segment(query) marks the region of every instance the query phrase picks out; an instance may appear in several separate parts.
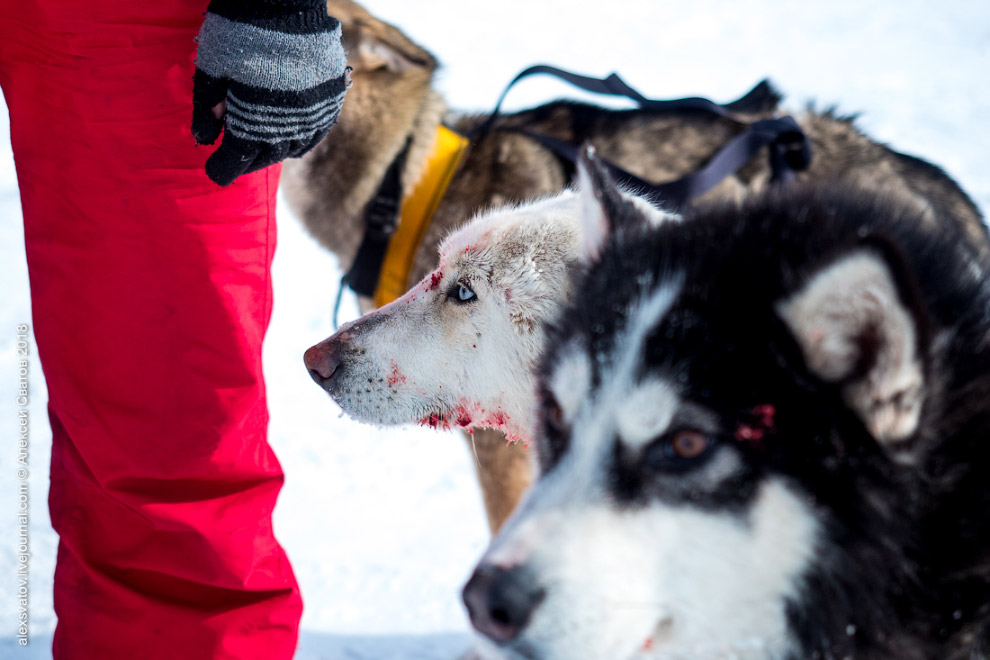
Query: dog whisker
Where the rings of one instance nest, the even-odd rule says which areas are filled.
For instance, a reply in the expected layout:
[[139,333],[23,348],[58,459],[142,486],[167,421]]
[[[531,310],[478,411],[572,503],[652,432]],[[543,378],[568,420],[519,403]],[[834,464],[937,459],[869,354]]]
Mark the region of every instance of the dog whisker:
[[477,449],[475,434],[471,433],[471,444],[474,457],[476,461],[476,465],[481,468],[480,458]]

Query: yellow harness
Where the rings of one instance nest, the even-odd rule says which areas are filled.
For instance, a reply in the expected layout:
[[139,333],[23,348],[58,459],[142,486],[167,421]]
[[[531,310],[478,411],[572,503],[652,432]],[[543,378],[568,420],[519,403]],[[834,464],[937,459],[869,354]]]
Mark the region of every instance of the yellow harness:
[[382,265],[374,297],[375,305],[380,307],[396,299],[405,293],[408,287],[408,280],[416,252],[435,212],[446,191],[468,143],[467,138],[441,125],[437,130],[431,154],[427,161],[424,172],[417,183],[402,201],[399,223],[389,243]]

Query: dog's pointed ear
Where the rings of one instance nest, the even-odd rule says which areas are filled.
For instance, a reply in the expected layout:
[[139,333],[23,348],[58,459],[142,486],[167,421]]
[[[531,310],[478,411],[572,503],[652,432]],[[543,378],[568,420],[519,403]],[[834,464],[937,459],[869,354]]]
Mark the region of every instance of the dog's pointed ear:
[[385,70],[395,73],[402,73],[416,69],[435,70],[437,64],[433,55],[413,42],[395,27],[373,16],[358,4],[349,0],[328,0],[328,13],[341,21],[342,43],[347,53],[347,64],[357,72]]
[[795,337],[810,371],[825,381],[840,384],[845,401],[859,416],[873,436],[883,445],[892,446],[910,437],[917,430],[925,390],[924,347],[927,326],[918,301],[907,299],[915,296],[916,289],[905,285],[899,277],[904,271],[881,251],[865,247],[819,270],[799,291],[778,303],[776,309]]
[[669,220],[679,220],[679,216],[654,207],[646,200],[623,192],[614,181],[605,164],[597,155],[593,146],[586,144],[580,151],[577,161],[577,183],[580,208],[582,241],[582,258],[587,264],[596,261],[600,256],[603,248],[610,236],[624,228],[654,226]]
[[580,151],[577,163],[578,194],[580,199],[583,254],[585,261],[590,263],[597,260],[608,237],[613,231],[612,213],[620,194],[618,190],[597,154],[593,146],[586,143]]

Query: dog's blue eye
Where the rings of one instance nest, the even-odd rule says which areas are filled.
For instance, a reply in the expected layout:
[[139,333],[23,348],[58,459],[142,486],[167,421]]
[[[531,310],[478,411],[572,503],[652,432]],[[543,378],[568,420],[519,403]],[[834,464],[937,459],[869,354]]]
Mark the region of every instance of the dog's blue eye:
[[476,294],[467,286],[462,283],[457,283],[453,291],[451,297],[455,298],[459,302],[470,302],[476,298]]

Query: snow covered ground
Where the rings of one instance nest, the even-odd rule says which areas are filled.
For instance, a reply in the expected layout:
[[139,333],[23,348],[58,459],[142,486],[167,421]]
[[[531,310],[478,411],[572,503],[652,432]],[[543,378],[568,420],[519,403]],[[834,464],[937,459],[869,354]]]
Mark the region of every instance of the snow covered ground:
[[[797,3],[786,0],[665,2],[614,0],[603,5],[559,0],[498,2],[489,7],[453,0],[373,0],[368,7],[432,50],[445,65],[436,82],[455,108],[488,110],[507,80],[527,65],[543,61],[601,77],[614,70],[647,95],[663,99],[696,94],[729,101],[767,75],[788,95],[787,106],[796,112],[810,100],[860,114],[859,125],[875,138],[941,165],[970,193],[986,215],[990,207],[990,6],[981,0]],[[452,659],[469,644],[458,591],[488,539],[469,452],[459,436],[412,428],[383,432],[350,422],[308,378],[300,358],[306,347],[330,334],[329,311],[339,274],[335,261],[312,242],[284,209],[274,269],[276,302],[265,354],[271,413],[271,440],[288,476],[276,513],[276,532],[292,558],[306,603],[299,659]],[[0,656],[12,658],[45,658],[54,621],[50,591],[56,542],[46,515],[48,444],[45,391],[39,364],[31,359],[31,647],[15,647],[15,464],[16,412],[15,325],[31,321],[20,212],[5,113],[0,113],[0,416]],[[583,97],[552,79],[534,78],[514,89],[507,106],[515,109],[565,95]],[[353,316],[357,304],[345,295],[343,317]]]

